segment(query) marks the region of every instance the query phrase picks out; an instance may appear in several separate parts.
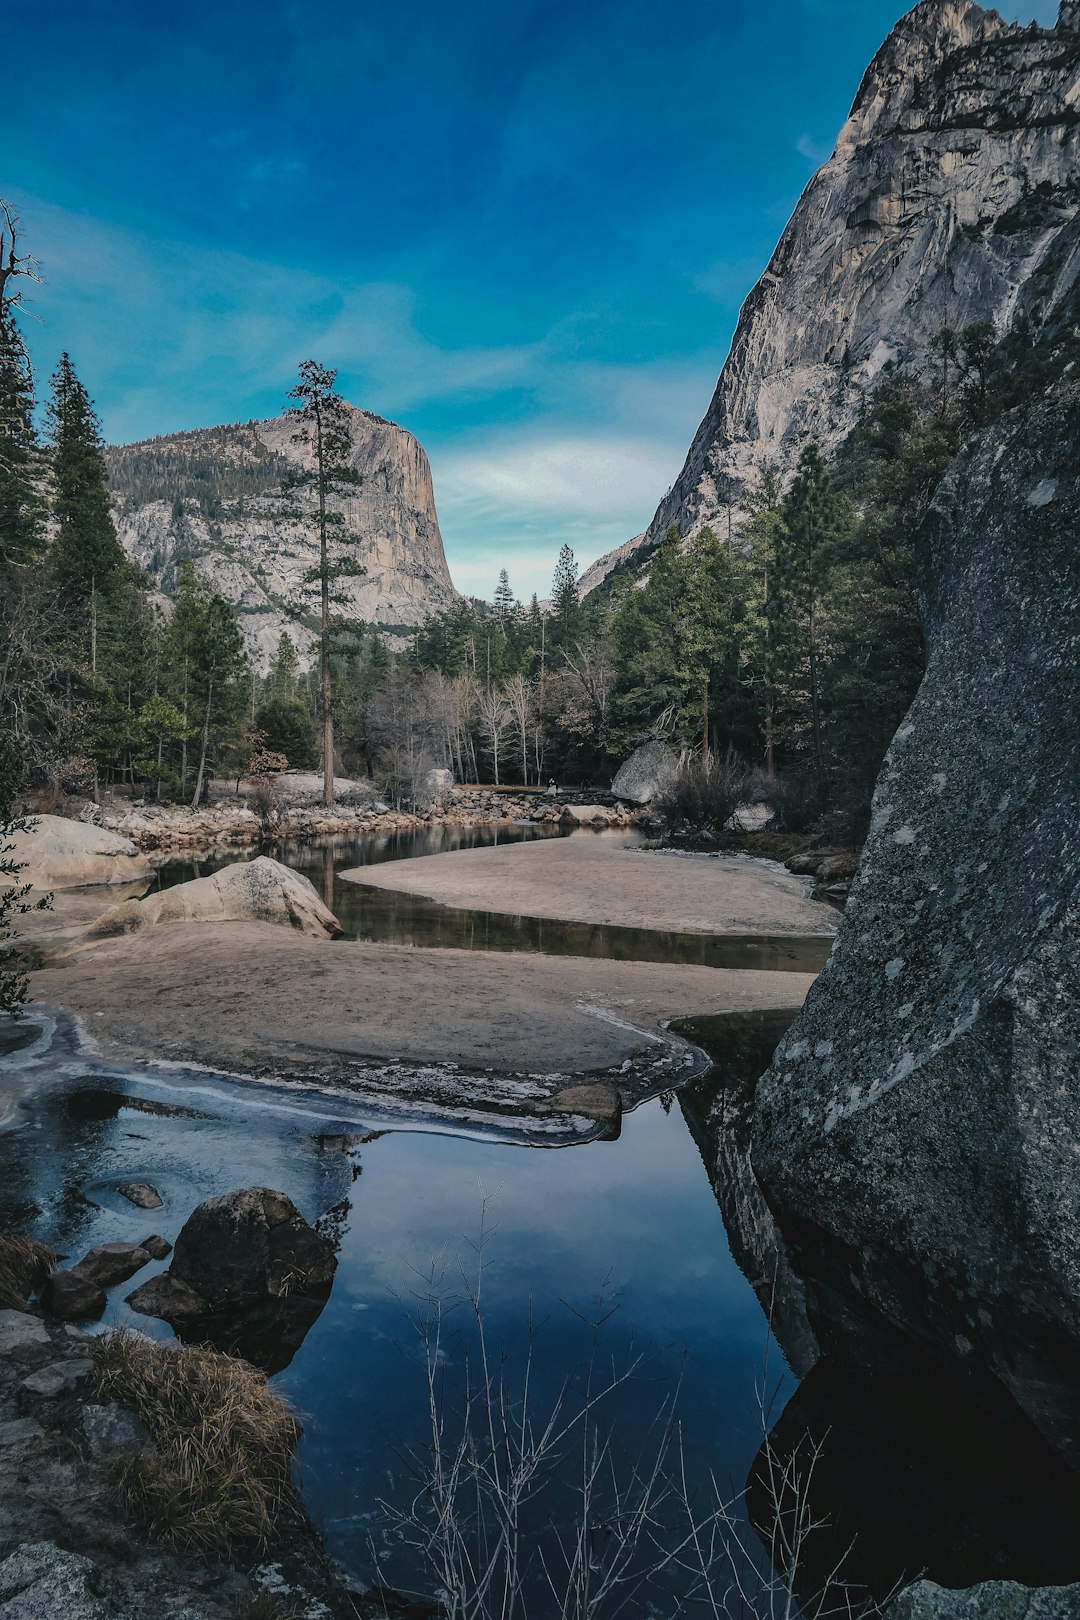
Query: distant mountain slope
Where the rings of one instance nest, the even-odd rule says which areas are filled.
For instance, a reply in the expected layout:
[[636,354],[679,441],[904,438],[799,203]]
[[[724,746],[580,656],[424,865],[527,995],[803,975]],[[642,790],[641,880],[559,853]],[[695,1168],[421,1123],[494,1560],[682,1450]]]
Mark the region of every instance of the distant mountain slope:
[[[308,490],[280,494],[282,476],[306,454],[291,441],[295,423],[285,418],[203,429],[108,449],[107,458],[119,536],[126,550],[169,595],[181,557],[192,556],[200,573],[236,608],[250,649],[263,666],[286,628],[306,656],[313,642],[311,627],[289,615],[306,570],[317,561],[317,542],[310,516],[315,498]],[[332,498],[332,507],[342,514],[367,574],[339,583],[357,616],[380,627],[396,645],[432,611],[449,606],[457,597],[447,568],[427,457],[416,439],[401,427],[352,406],[352,466],[364,476],[360,487]]]
[[601,559],[582,577],[585,590],[597,585],[620,561],[646,560],[672,524],[686,537],[710,523],[726,536],[730,520],[737,532],[741,494],[766,462],[789,473],[808,438],[832,448],[847,434],[888,362],[923,364],[940,329],[992,320],[1000,335],[1018,315],[1053,316],[1071,294],[1080,266],[1072,224],[1080,207],[1080,0],[1065,0],[1056,29],[1010,25],[970,0],[924,0],[902,19],[870,65],[832,157],[810,181],[763,277],[746,300],[727,362],[683,469],[643,536]]

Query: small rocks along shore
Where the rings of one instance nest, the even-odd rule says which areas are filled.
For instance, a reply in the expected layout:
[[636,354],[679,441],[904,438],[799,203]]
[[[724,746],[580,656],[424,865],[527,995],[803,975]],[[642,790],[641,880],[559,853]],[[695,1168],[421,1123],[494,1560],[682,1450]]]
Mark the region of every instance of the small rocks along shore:
[[[468,827],[503,821],[530,821],[540,824],[578,823],[599,826],[628,827],[639,824],[638,811],[617,802],[609,795],[590,792],[555,795],[546,793],[456,789],[447,803],[423,810],[396,810],[376,798],[353,803],[348,795],[330,811],[319,805],[287,803],[272,838],[309,841],[326,837],[410,831],[438,825]],[[258,844],[263,835],[259,817],[242,796],[195,810],[187,806],[115,801],[100,807],[86,806],[81,815],[131,840],[143,852]]]
[[283,1609],[339,1620],[383,1612],[381,1605],[348,1587],[331,1565],[298,1500],[291,1500],[270,1545],[235,1549],[228,1559],[206,1551],[173,1550],[152,1541],[124,1510],[117,1493],[117,1468],[151,1442],[134,1411],[97,1393],[91,1338],[69,1323],[45,1319],[30,1311],[0,1309],[0,1620],[146,1620],[232,1620],[244,1602],[267,1587],[284,1594]]

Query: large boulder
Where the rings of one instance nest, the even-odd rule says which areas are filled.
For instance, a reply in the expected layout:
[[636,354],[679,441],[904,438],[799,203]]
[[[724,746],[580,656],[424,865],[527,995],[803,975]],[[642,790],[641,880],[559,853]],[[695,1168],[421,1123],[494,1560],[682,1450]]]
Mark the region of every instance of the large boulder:
[[60,958],[104,940],[122,937],[165,923],[257,921],[288,925],[314,938],[329,939],[343,932],[335,917],[324,904],[309,879],[269,857],[259,857],[251,861],[235,863],[215,873],[136,900],[130,900],[109,908],[88,928],[53,955]]
[[93,886],[150,882],[154,872],[148,860],[128,838],[94,825],[51,815],[34,815],[28,818],[26,830],[11,835],[11,859],[22,864],[19,880],[41,890],[62,890]]
[[286,1195],[263,1187],[223,1194],[198,1205],[178,1236],[169,1270],[147,1281],[128,1298],[135,1310],[169,1321],[183,1339],[213,1343],[224,1350],[236,1350],[271,1371],[284,1366],[329,1296],[337,1263],[332,1244],[311,1226]]
[[100,1573],[87,1558],[60,1548],[52,1542],[43,1541],[19,1546],[0,1563],[0,1620],[45,1620],[62,1616],[64,1620],[120,1620],[120,1611],[109,1599]]
[[658,797],[674,774],[678,764],[678,757],[664,743],[653,741],[641,746],[623,763],[612,782],[611,791],[617,798],[640,804],[648,804]]
[[807,1283],[810,1318],[827,1354],[863,1362],[898,1329],[986,1398],[1004,1393],[1031,1417],[1062,1456],[1080,1463],[1080,1066],[1080,753],[1070,735],[1080,695],[1080,389],[1074,384],[1026,411],[1010,414],[962,455],[939,490],[923,534],[928,667],[919,693],[889,752],[876,790],[870,832],[834,951],[757,1091],[751,1159]]
[[1080,1586],[1029,1588],[1013,1582],[992,1581],[961,1590],[947,1590],[929,1581],[920,1581],[903,1592],[886,1610],[884,1620],[1075,1620],[1080,1613]]

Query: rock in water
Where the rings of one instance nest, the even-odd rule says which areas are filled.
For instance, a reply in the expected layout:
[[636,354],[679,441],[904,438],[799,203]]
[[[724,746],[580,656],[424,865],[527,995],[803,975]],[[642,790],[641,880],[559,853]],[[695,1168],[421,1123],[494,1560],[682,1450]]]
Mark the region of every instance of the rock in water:
[[52,815],[30,816],[27,830],[11,834],[11,859],[23,865],[18,880],[43,890],[62,890],[101,885],[147,883],[153,878],[153,870],[147,858],[138,851],[134,843],[118,834],[90,824]]
[[868,69],[833,153],[810,181],[766,271],[746,300],[727,362],[682,471],[642,536],[600,559],[581,576],[587,593],[618,565],[643,568],[672,524],[687,538],[709,524],[724,538],[742,525],[744,496],[766,464],[787,475],[810,437],[833,450],[853,427],[887,365],[925,367],[943,323],[959,333],[967,324],[991,321],[1000,334],[1015,317],[1052,318],[1070,294],[1076,269],[1066,244],[1075,211],[1072,193],[1080,157],[1074,101],[1080,46],[1075,3],[1065,6],[1057,29],[1021,27],[969,0],[922,0],[896,26]]
[[129,1297],[134,1309],[170,1322],[183,1338],[237,1351],[268,1370],[281,1370],[328,1299],[337,1263],[332,1245],[307,1223],[289,1198],[268,1188],[238,1190],[206,1201],[197,1207],[177,1238],[170,1270],[146,1282]]
[[860,1359],[886,1323],[989,1393],[1004,1388],[1067,1460],[1080,1461],[1080,1078],[1080,755],[1071,736],[1080,697],[1080,390],[1074,382],[987,432],[960,457],[939,491],[925,528],[927,669],[920,691],[887,756],[875,795],[870,833],[833,955],[758,1088],[752,1161],[807,1282],[811,1321],[827,1353]]
[[329,939],[343,932],[336,919],[323,903],[309,879],[269,857],[259,857],[251,861],[234,863],[218,872],[148,896],[143,900],[131,900],[112,907],[67,945],[49,956],[56,961],[91,944],[132,934],[155,925],[167,923],[256,921],[288,925],[314,938]]

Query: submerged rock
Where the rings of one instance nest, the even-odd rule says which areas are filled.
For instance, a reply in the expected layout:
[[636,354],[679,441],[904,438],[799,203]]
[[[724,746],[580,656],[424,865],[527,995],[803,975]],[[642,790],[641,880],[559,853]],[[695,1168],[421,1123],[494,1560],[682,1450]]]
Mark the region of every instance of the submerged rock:
[[251,921],[285,924],[311,937],[328,940],[343,932],[335,917],[321,901],[312,883],[304,876],[267,856],[247,862],[238,862],[212,874],[151,895],[114,906],[68,944],[52,955],[57,960],[103,940],[123,937],[160,924]]
[[157,1210],[163,1208],[163,1200],[157,1189],[147,1183],[128,1183],[118,1187],[119,1194],[136,1207],[145,1211]]
[[129,839],[97,826],[52,815],[30,816],[27,830],[11,834],[11,859],[21,864],[20,880],[39,889],[48,890],[149,882],[154,874],[148,860]]
[[862,862],[833,954],[758,1089],[752,1161],[807,1282],[810,1317],[826,1352],[859,1364],[888,1324],[988,1395],[1004,1393],[1028,1414],[1062,1455],[1080,1465],[1080,1070],[1080,754],[1066,734],[1080,695],[1080,393],[1074,383],[984,434],[960,457],[939,492],[925,528],[927,673],[882,769]]

